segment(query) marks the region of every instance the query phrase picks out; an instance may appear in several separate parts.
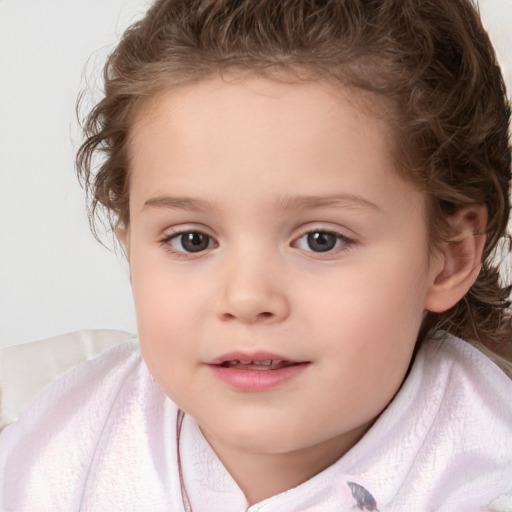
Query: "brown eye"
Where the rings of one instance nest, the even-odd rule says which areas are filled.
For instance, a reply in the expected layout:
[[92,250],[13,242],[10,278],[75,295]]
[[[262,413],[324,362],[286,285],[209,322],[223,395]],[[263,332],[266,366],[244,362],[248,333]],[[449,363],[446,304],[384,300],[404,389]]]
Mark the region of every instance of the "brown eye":
[[319,231],[317,232],[307,233],[307,244],[310,249],[315,252],[326,252],[333,249],[336,245],[339,237],[332,233]]
[[205,250],[213,246],[213,240],[207,235],[200,232],[191,231],[177,234],[172,237],[169,242],[173,249],[181,252],[192,253],[197,253]]
[[307,252],[324,253],[331,251],[348,247],[351,243],[349,239],[338,233],[328,231],[319,230],[307,232],[294,242],[295,246]]

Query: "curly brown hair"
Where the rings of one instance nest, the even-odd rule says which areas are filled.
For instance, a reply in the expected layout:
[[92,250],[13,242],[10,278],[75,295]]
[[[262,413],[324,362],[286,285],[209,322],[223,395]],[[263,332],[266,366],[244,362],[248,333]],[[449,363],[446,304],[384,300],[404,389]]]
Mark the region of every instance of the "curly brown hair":
[[142,19],[128,29],[104,66],[104,96],[84,121],[85,141],[77,154],[77,170],[90,198],[90,220],[94,234],[96,220],[105,219],[112,228],[128,226],[130,165],[128,155],[130,128],[141,103],[159,90],[196,81],[215,74],[241,72],[276,78],[285,75],[291,80],[327,80],[357,88],[381,97],[392,107],[387,113],[396,141],[395,152],[398,172],[426,193],[428,200],[428,224],[433,248],[437,247],[448,232],[447,217],[467,205],[484,204],[488,211],[487,240],[484,251],[481,272],[466,296],[447,312],[439,313],[428,312],[419,334],[419,342],[441,329],[476,344],[512,375],[511,352],[512,326],[509,305],[510,287],[501,282],[496,254],[506,237],[510,205],[511,156],[508,133],[510,113],[503,79],[491,44],[474,5],[467,0],[157,0]]

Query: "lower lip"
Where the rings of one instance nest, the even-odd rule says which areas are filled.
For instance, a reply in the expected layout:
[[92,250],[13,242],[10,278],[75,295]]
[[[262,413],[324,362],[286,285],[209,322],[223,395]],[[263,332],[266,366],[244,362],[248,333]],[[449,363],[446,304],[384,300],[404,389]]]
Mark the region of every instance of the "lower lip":
[[243,392],[260,392],[269,391],[278,387],[294,379],[304,372],[310,363],[301,363],[295,365],[274,370],[244,370],[212,365],[209,366],[215,377],[235,390]]

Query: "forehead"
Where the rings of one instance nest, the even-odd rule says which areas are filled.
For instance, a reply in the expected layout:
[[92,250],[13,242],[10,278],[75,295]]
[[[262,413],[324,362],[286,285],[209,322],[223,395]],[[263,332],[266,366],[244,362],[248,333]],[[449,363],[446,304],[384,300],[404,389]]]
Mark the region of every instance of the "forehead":
[[277,187],[293,189],[298,195],[327,194],[331,179],[343,174],[345,181],[341,186],[349,194],[360,195],[364,188],[370,194],[395,180],[392,137],[380,104],[361,92],[319,81],[290,83],[258,78],[227,81],[215,78],[162,91],[148,99],[139,111],[132,128],[130,149],[131,175],[130,201],[147,196],[157,197],[171,189],[185,188],[187,192],[213,196],[224,189],[257,192],[260,186],[268,194],[271,187],[262,187],[272,177]]
[[[350,107],[354,119],[361,129],[363,124],[386,125],[385,136],[392,142],[386,120],[392,108],[385,97],[331,80],[318,79],[314,80],[300,79],[288,74],[276,75],[275,79],[248,74],[235,74],[221,77],[213,76],[194,82],[177,85],[159,90],[140,103],[133,120],[130,132],[131,140],[150,124],[161,123],[169,124],[172,120],[181,125],[180,130],[186,130],[188,118],[192,122],[199,118],[202,123],[209,122],[205,127],[225,122],[228,116],[235,114],[234,121],[247,124],[265,116],[267,123],[274,123],[279,116],[290,127],[294,121],[303,121],[295,126],[296,132],[301,131],[307,134],[309,123],[316,118],[324,123],[336,121],[337,117]],[[275,115],[269,115],[268,111],[260,107],[269,106]]]
[[259,130],[277,132],[283,129],[298,141],[305,139],[320,139],[328,129],[342,135],[341,130],[354,132],[381,131],[382,148],[391,157],[393,140],[386,117],[389,107],[383,98],[352,87],[336,85],[328,81],[285,81],[283,77],[278,80],[236,75],[227,79],[213,77],[193,83],[176,86],[155,93],[141,103],[134,117],[129,135],[132,160],[137,158],[137,152],[133,150],[139,140],[146,136],[147,132],[163,126],[181,140],[192,133],[198,139],[207,132],[219,128],[228,129],[234,126],[246,128],[252,127],[255,136]]

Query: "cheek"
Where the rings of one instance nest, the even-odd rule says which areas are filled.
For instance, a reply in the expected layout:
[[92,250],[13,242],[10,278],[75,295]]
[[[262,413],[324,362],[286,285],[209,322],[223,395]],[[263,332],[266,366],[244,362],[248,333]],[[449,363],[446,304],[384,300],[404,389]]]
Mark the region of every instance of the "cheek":
[[199,305],[198,300],[198,283],[179,265],[170,263],[162,249],[151,251],[147,249],[132,253],[130,265],[132,289],[135,303],[138,321],[142,327],[153,328],[157,329],[161,325],[179,323],[183,317],[187,317],[196,310],[190,306],[195,303],[197,309]]
[[[335,366],[344,368],[345,374],[356,380],[362,376],[366,382],[376,385],[386,377],[399,383],[409,364],[423,316],[423,303],[426,284],[425,269],[418,254],[409,252],[417,258],[390,258],[385,264],[363,265],[358,272],[355,268],[341,276],[336,284],[330,284],[331,292],[324,294],[313,302],[314,314],[311,318],[319,319],[317,325],[323,326],[324,337],[319,341],[323,350],[331,352],[333,359],[333,379],[337,370]],[[386,254],[381,251],[381,259]]]
[[188,392],[193,383],[190,368],[184,364],[185,361],[192,363],[196,360],[197,346],[194,342],[193,329],[197,326],[191,306],[191,294],[189,290],[181,292],[175,286],[171,286],[164,280],[148,276],[144,278],[147,273],[135,274],[132,282],[137,318],[138,332],[141,351],[148,368],[153,377],[163,391],[181,407],[180,397]]
[[[311,317],[321,316],[325,325],[341,331],[352,330],[385,334],[389,330],[399,330],[415,327],[422,318],[426,281],[423,277],[424,269],[421,265],[411,266],[406,262],[395,261],[392,265],[362,265],[358,268],[343,269],[338,278],[326,280],[323,293],[317,293],[309,304],[317,313]],[[309,291],[304,289],[302,295]]]
[[197,318],[200,314],[201,306],[198,300],[198,295],[192,284],[178,275],[174,276],[169,270],[169,266],[164,263],[133,258],[131,264],[132,288],[137,319],[138,331],[142,352],[148,366],[158,381],[159,375],[165,373],[167,368],[174,366],[174,361],[188,354],[195,348],[191,340],[193,331],[198,325]]

